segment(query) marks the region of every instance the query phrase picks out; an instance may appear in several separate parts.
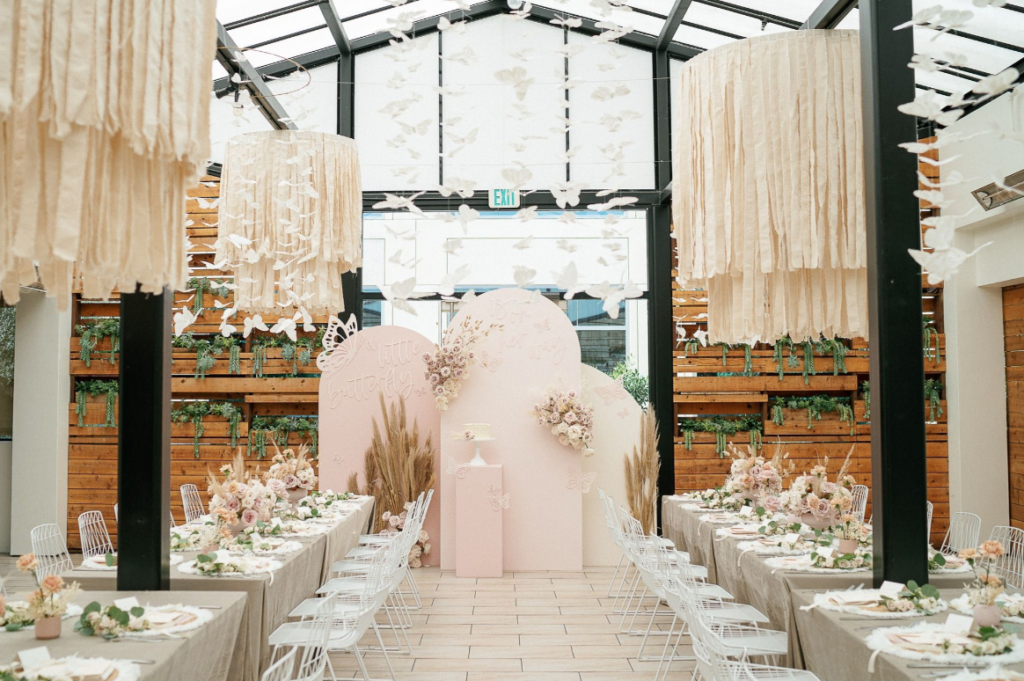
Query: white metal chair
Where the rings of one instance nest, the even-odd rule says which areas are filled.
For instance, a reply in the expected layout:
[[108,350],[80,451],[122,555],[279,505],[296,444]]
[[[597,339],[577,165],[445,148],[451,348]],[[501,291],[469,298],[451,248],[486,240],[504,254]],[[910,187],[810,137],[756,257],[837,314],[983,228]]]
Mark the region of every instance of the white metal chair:
[[926,501],[927,507],[927,538],[930,544],[931,536],[931,531],[933,515],[934,507],[933,503],[930,501]]
[[281,650],[287,649],[295,656],[301,648],[302,654],[297,675],[285,677],[297,681],[322,681],[325,677],[325,671],[329,662],[328,654],[333,636],[333,622],[336,618],[335,613],[337,594],[332,594],[319,601],[312,617],[298,622],[289,622],[281,625],[270,635],[269,644],[275,648],[274,656]]
[[866,506],[868,497],[868,486],[857,484],[852,487],[852,506],[851,513],[855,516],[858,521],[863,523],[866,510]]
[[692,642],[697,664],[697,672],[704,681],[758,681],[762,679],[769,679],[773,681],[820,681],[819,677],[811,672],[767,665],[755,664],[746,659],[732,660],[715,654],[710,647],[701,640],[699,635],[695,635]]
[[32,550],[38,562],[37,575],[40,580],[52,574],[61,575],[66,572],[72,570],[74,566],[63,537],[57,525],[52,523],[37,526],[31,530],[31,540]]
[[79,515],[78,522],[83,554],[86,559],[95,556],[102,556],[108,553],[115,553],[106,525],[105,520],[101,511],[88,511]]
[[180,488],[180,492],[184,508],[186,520],[186,524],[191,523],[199,519],[206,514],[206,510],[199,493],[197,486],[194,484],[183,484]]
[[994,571],[998,575],[1003,578],[1008,585],[1020,589],[1024,584],[1024,531],[1018,528],[1006,526],[995,526],[992,531],[989,538],[1000,542],[1005,550],[1005,555],[997,560]]
[[265,671],[261,677],[261,681],[291,681],[292,677],[291,674],[295,664],[297,648],[292,648]]
[[953,514],[948,531],[939,549],[945,555],[954,556],[964,549],[977,547],[979,540],[981,520],[978,515],[967,512],[958,512]]

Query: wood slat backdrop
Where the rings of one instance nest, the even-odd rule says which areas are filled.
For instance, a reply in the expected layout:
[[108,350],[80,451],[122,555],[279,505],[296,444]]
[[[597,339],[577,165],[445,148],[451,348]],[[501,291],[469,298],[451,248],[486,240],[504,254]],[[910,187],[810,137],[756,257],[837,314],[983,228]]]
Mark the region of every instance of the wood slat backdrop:
[[1009,486],[1011,525],[1024,529],[1024,284],[1003,288],[1004,347],[1005,351],[1007,402]]
[[[677,492],[701,490],[722,484],[732,460],[717,455],[713,433],[695,433],[689,450],[678,424],[682,419],[759,414],[764,425],[763,453],[770,457],[777,442],[796,465],[796,474],[808,471],[820,459],[829,458],[829,472],[834,473],[853,446],[851,471],[859,483],[871,485],[870,421],[865,418],[865,402],[859,386],[869,379],[869,345],[862,339],[850,339],[845,363],[848,373],[833,376],[833,356],[815,354],[814,362],[817,373],[804,380],[802,355],[796,368],[784,363],[781,381],[770,344],[757,344],[751,351],[751,376],[742,375],[745,362],[743,349],[730,349],[724,363],[720,347],[702,348],[691,354],[685,353],[684,339],[677,335],[674,355],[675,447],[675,484]],[[1018,452],[1017,476],[1010,475],[1020,520],[1024,527],[1024,289],[1017,294],[1016,322],[1007,321],[1007,372],[1016,371],[1017,431],[1011,427],[1011,474],[1014,463],[1013,452]],[[948,447],[946,405],[942,400],[943,415],[926,426],[928,498],[935,505],[932,527],[932,541],[940,543],[949,525]],[[785,425],[777,426],[771,420],[771,398],[820,395],[848,397],[854,410],[855,427],[839,421],[838,414],[826,414],[809,429],[806,410],[786,411]],[[684,324],[688,338],[698,329],[706,329],[707,293],[702,290],[686,290],[674,283],[673,319]],[[922,276],[922,299],[924,314],[933,318],[937,331],[942,332],[942,287],[930,287]],[[945,338],[939,333],[940,361],[923,358],[927,378],[945,381]],[[1010,369],[1010,325],[1016,323],[1017,347],[1021,352],[1014,369]],[[741,432],[727,439],[742,447],[749,443],[749,432]],[[937,208],[921,201],[921,218],[938,214]],[[937,168],[921,162],[920,169],[928,178],[937,178]],[[937,161],[937,151],[928,154]],[[870,496],[867,515],[871,514]]]
[[[249,423],[257,416],[316,415],[319,374],[315,364],[299,365],[299,377],[280,376],[291,372],[291,362],[281,358],[281,349],[267,348],[263,371],[266,377],[252,376],[252,336],[241,352],[240,374],[230,374],[227,353],[220,355],[205,379],[194,378],[195,352],[175,349],[172,355],[172,399],[200,398],[218,402],[231,401],[242,410],[244,422],[240,424],[237,448],[231,448],[228,425],[223,418],[207,417],[198,457],[193,454],[193,424],[172,424],[171,507],[177,523],[185,521],[179,489],[182,484],[196,483],[206,503],[207,473],[230,461],[237,450],[245,451]],[[105,397],[89,398],[83,427],[78,426],[74,395],[72,391],[69,407],[68,545],[74,549],[80,548],[77,515],[89,510],[101,510],[116,546],[117,528],[112,507],[117,502],[117,428],[104,428]],[[193,276],[219,276],[217,271],[203,268],[212,260],[218,220],[217,207],[201,207],[194,197],[219,198],[219,177],[203,177],[201,185],[191,191],[183,227],[188,235]],[[98,342],[89,367],[79,358],[80,338],[72,338],[70,370],[72,380],[117,379],[120,364],[108,362],[109,339]],[[74,323],[119,316],[118,293],[106,301],[85,300],[79,293],[73,298]],[[197,337],[211,338],[217,333],[222,312],[214,309],[215,295],[206,292],[203,303],[208,308],[190,328]],[[248,469],[267,468],[269,461],[255,458],[247,459]],[[180,308],[194,293],[175,292],[175,307]],[[291,434],[289,444],[295,446],[301,442],[297,435]],[[313,319],[319,325],[326,324],[326,317]]]

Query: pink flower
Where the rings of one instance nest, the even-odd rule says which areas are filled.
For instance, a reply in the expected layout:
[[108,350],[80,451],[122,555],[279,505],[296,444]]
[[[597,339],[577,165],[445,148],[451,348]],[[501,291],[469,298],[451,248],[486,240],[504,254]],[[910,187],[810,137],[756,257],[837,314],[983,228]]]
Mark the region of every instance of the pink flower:
[[398,527],[401,522],[401,517],[393,515],[388,519],[389,524],[393,527]]
[[432,357],[430,353],[424,353],[422,357],[423,361],[426,362],[430,362],[430,361]]
[[251,509],[246,509],[242,514],[241,519],[246,525],[250,525],[255,524],[258,518],[258,514],[255,510]]
[[283,481],[285,488],[289,489],[293,489],[299,486],[299,481],[297,477],[293,475],[287,475]]
[[230,510],[234,511],[238,511],[241,506],[240,501],[236,498],[232,498],[227,501],[226,505]]

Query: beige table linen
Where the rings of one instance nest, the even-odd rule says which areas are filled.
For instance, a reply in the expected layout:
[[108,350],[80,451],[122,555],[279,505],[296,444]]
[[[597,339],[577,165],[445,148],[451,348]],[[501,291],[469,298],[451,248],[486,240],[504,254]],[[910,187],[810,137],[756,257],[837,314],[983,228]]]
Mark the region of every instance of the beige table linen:
[[[269,635],[281,624],[287,621],[289,612],[304,599],[311,597],[326,579],[333,561],[341,557],[358,542],[358,535],[366,523],[372,506],[372,500],[364,500],[360,507],[332,526],[328,532],[314,537],[295,537],[305,545],[301,551],[279,558],[283,564],[277,572],[246,577],[237,576],[215,577],[182,574],[175,566],[171,568],[171,591],[245,591],[248,595],[248,607],[246,616],[244,654],[240,664],[233,667],[229,679],[233,681],[256,681],[269,664],[271,652],[268,642]],[[111,590],[116,588],[116,571],[102,571],[76,569],[63,575],[66,580],[79,582],[83,588],[91,590]],[[196,552],[182,553],[185,562],[195,558]]]
[[[819,608],[809,611],[800,611],[799,607],[813,603],[814,592],[799,589],[792,594],[797,632],[802,642],[806,667],[825,681],[916,681],[921,675],[937,671],[911,668],[907,665],[924,663],[897,657],[883,652],[876,658],[874,674],[868,674],[868,664],[872,652],[863,642],[871,632],[867,627],[874,627],[876,622],[850,619],[853,615],[828,611]],[[908,626],[921,621],[944,622],[948,613],[901,620],[878,621],[879,627]],[[941,589],[942,597],[949,600],[963,594],[962,589]],[[979,658],[979,665],[998,663],[998,657]],[[1018,672],[1024,672],[1024,663],[1006,666]]]
[[64,620],[60,638],[48,641],[36,641],[32,626],[17,632],[0,632],[0,665],[12,662],[19,651],[44,645],[55,658],[73,655],[119,659],[152,660],[154,664],[139,664],[144,681],[227,681],[230,672],[240,665],[244,646],[241,624],[247,607],[243,594],[180,591],[170,592],[139,592],[83,591],[74,601],[82,607],[95,600],[104,606],[112,605],[115,599],[135,596],[142,605],[159,605],[178,604],[196,606],[210,606],[213,619],[201,628],[180,634],[180,640],[137,640],[109,642],[97,636],[86,637],[74,632],[75,619]]

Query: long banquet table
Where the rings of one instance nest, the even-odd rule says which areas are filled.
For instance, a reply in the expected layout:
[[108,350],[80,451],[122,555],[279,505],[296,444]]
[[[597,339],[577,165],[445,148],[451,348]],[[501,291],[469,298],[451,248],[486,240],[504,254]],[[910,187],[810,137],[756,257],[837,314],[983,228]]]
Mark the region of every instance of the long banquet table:
[[[811,605],[815,593],[805,590],[793,591],[793,601],[796,614],[796,630],[803,643],[805,666],[827,681],[861,681],[869,678],[873,681],[908,681],[936,671],[910,667],[911,664],[928,664],[902,658],[886,653],[879,654],[875,661],[873,675],[868,672],[870,658],[873,652],[865,645],[864,640],[874,628],[910,626],[921,621],[940,623],[946,620],[948,613],[902,620],[883,620],[869,621],[841,613],[818,608],[808,611],[799,610],[801,606]],[[943,598],[947,601],[963,593],[962,589],[940,589]],[[978,658],[978,666],[971,669],[980,669],[998,662],[998,657]],[[1024,663],[1007,665],[1003,668],[1024,673]]]
[[[0,665],[13,662],[18,652],[45,645],[54,658],[72,656],[143,660],[151,663],[140,664],[141,678],[147,681],[179,681],[183,679],[202,679],[206,681],[226,681],[233,670],[233,660],[240,646],[244,645],[241,626],[246,608],[246,598],[240,593],[212,593],[208,591],[139,592],[82,591],[74,601],[82,607],[95,600],[104,606],[112,605],[114,600],[134,596],[141,604],[154,606],[174,604],[209,607],[214,618],[199,629],[177,634],[175,639],[137,639],[109,642],[98,636],[86,637],[74,632],[75,618],[63,620],[61,637],[54,640],[37,641],[31,626],[17,632],[0,632]],[[12,595],[12,601],[23,597]]]
[[[874,578],[871,571],[843,573],[814,573],[771,569],[764,557],[738,549],[743,539],[730,537],[716,538],[716,530],[730,525],[703,523],[698,518],[709,511],[696,508],[677,497],[665,496],[662,501],[664,535],[675,543],[677,549],[687,551],[691,562],[708,567],[708,581],[718,584],[734,596],[736,601],[752,605],[768,617],[772,628],[787,632],[789,649],[788,666],[806,668],[804,648],[806,644],[797,631],[793,593],[800,590],[840,590],[860,586],[870,587]],[[959,589],[971,576],[962,574],[932,574],[928,581],[939,588]]]
[[[278,558],[284,565],[273,573],[248,576],[208,576],[183,574],[175,567],[171,567],[171,591],[241,591],[248,594],[246,614],[243,619],[244,643],[237,651],[229,677],[230,681],[255,681],[269,664],[271,652],[268,642],[269,635],[281,624],[287,621],[289,612],[304,599],[311,597],[330,575],[331,566],[357,544],[359,535],[365,531],[372,514],[373,498],[362,498],[357,507],[323,534],[310,537],[287,537],[304,543],[303,550]],[[66,581],[78,582],[86,590],[112,590],[116,588],[116,571],[99,571],[79,567],[63,575]],[[194,559],[198,552],[183,552],[184,563]]]

